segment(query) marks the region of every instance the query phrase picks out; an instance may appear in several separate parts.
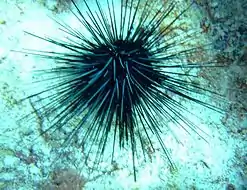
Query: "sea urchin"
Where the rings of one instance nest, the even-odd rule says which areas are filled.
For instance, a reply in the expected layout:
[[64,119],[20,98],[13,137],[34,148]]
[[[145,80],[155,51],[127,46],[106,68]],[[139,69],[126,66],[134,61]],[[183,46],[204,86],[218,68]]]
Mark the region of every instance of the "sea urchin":
[[[28,53],[55,60],[57,65],[55,69],[41,71],[45,74],[56,74],[49,79],[52,83],[46,90],[30,95],[26,99],[52,92],[44,98],[47,102],[42,107],[43,116],[53,116],[52,124],[44,133],[59,129],[70,122],[75,116],[79,116],[79,121],[67,135],[66,142],[70,142],[76,134],[83,130],[83,134],[80,139],[80,143],[85,144],[90,138],[91,146],[97,142],[98,148],[94,162],[99,162],[104,153],[105,147],[109,139],[108,135],[113,131],[112,158],[114,157],[115,146],[117,139],[121,148],[130,143],[133,165],[134,177],[136,181],[136,156],[137,150],[136,145],[137,141],[143,146],[145,137],[152,148],[150,136],[154,134],[172,167],[174,166],[164,143],[160,135],[161,128],[165,126],[164,119],[168,119],[185,129],[184,124],[197,133],[195,125],[187,118],[180,113],[186,109],[176,98],[180,97],[213,109],[217,108],[191,96],[191,92],[202,96],[211,92],[190,81],[184,79],[190,75],[183,73],[182,68],[198,68],[213,65],[212,61],[203,64],[183,62],[186,55],[195,53],[197,47],[181,50],[176,49],[188,39],[180,40],[176,37],[169,36],[173,25],[186,10],[183,11],[172,20],[162,26],[174,8],[174,3],[165,8],[163,4],[159,7],[157,1],[121,0],[119,13],[116,9],[117,3],[107,0],[106,9],[96,0],[96,11],[93,11],[85,0],[83,2],[87,9],[85,15],[75,2],[71,0],[74,8],[73,14],[90,34],[90,38],[86,37],[78,29],[74,29],[67,24],[58,22],[64,32],[69,36],[67,41],[57,40],[48,37],[44,38],[28,32],[26,33],[66,49],[66,52],[38,51],[28,51]],[[54,82],[57,78],[60,82]],[[92,150],[89,147],[88,154]],[[157,11],[153,11],[158,6]],[[143,148],[144,155],[146,150]]]

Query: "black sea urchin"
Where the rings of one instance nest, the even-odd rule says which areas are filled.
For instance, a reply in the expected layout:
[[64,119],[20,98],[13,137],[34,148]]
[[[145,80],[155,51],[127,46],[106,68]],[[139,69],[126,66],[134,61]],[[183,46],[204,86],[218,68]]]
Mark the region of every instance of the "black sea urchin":
[[[110,132],[113,132],[112,153],[112,159],[114,156],[115,146],[117,139],[121,148],[130,143],[132,154],[134,177],[136,181],[136,165],[137,141],[143,147],[144,137],[148,140],[150,146],[153,147],[149,136],[154,135],[160,144],[172,167],[174,166],[164,143],[160,135],[162,127],[166,127],[166,118],[185,129],[185,125],[197,133],[197,126],[180,113],[188,110],[178,101],[179,97],[202,105],[212,109],[219,110],[215,107],[200,100],[191,94],[206,95],[212,92],[195,83],[189,81],[184,78],[192,75],[185,74],[181,69],[186,68],[197,68],[211,66],[213,62],[195,63],[188,63],[184,61],[187,55],[197,53],[197,47],[186,49],[178,49],[181,45],[190,39],[185,33],[185,38],[169,36],[173,25],[186,10],[182,12],[173,19],[162,26],[174,8],[174,3],[166,7],[158,5],[156,0],[151,1],[131,0],[121,0],[120,13],[115,8],[117,3],[107,0],[106,9],[96,0],[97,10],[93,11],[85,0],[83,2],[87,9],[85,14],[73,0],[72,1],[75,11],[70,10],[91,35],[88,39],[80,30],[74,29],[67,24],[57,22],[68,36],[68,41],[57,40],[47,37],[45,38],[26,32],[31,35],[66,49],[66,52],[54,52],[28,51],[28,53],[55,60],[57,65],[55,69],[41,71],[45,74],[55,74],[55,76],[48,79],[52,84],[45,90],[27,97],[31,98],[43,94],[46,101],[42,106],[41,112],[43,116],[52,116],[51,126],[44,133],[54,130],[58,130],[63,126],[69,123],[75,116],[79,117],[79,121],[73,129],[67,136],[65,142],[70,143],[74,136],[84,130],[79,142],[84,145],[90,138],[91,146],[97,142],[98,149],[94,161],[99,162],[104,153]],[[143,148],[143,154],[147,151]],[[158,6],[157,11],[153,11]],[[92,150],[89,148],[88,154]],[[51,93],[46,95],[47,91]]]

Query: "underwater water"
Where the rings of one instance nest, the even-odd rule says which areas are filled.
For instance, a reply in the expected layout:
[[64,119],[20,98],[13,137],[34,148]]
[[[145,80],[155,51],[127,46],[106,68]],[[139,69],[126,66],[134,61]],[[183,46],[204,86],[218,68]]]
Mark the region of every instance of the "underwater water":
[[[169,163],[166,155],[159,146],[159,140],[150,136],[154,151],[148,142],[143,146],[147,150],[146,159],[142,155],[142,145],[137,143],[137,152],[139,156],[136,161],[137,173],[137,180],[133,181],[132,153],[128,146],[120,150],[116,147],[114,161],[111,163],[112,145],[106,146],[104,151],[105,157],[98,162],[97,168],[93,163],[93,156],[89,155],[88,162],[84,163],[88,147],[78,144],[80,134],[67,146],[62,146],[64,139],[77,123],[81,116],[76,114],[75,118],[60,129],[52,133],[44,133],[52,123],[51,118],[43,116],[42,106],[50,102],[41,95],[19,103],[21,99],[44,90],[51,83],[43,76],[32,71],[57,67],[53,59],[44,59],[25,53],[16,52],[25,49],[60,52],[63,48],[34,37],[24,32],[26,31],[43,37],[47,35],[59,39],[66,40],[63,33],[53,18],[60,20],[74,28],[80,28],[82,33],[87,37],[88,33],[80,24],[69,8],[74,9],[70,1],[66,0],[1,0],[0,5],[0,137],[0,162],[1,166],[0,189],[94,189],[206,189],[218,190],[223,189],[238,189],[243,190],[247,188],[247,148],[246,144],[247,132],[247,77],[246,50],[247,28],[245,10],[247,3],[243,1],[239,2],[221,1],[194,1],[191,7],[172,25],[177,30],[170,35],[182,35],[176,40],[183,40],[191,30],[199,31],[199,35],[183,47],[199,45],[210,42],[210,50],[191,55],[187,59],[195,62],[211,58],[225,64],[220,68],[201,68],[197,69],[183,68],[182,71],[187,74],[196,75],[195,81],[208,89],[223,94],[225,101],[220,102],[216,97],[206,96],[197,96],[200,100],[221,108],[226,112],[220,113],[187,100],[179,100],[189,113],[181,109],[179,113],[196,125],[196,133],[178,119],[179,126],[169,117],[160,118],[162,123],[160,135],[176,168],[174,170]],[[179,0],[166,22],[171,21],[193,1]],[[78,4],[82,12],[87,10],[82,1],[78,0]],[[93,0],[88,2],[92,10],[96,9]],[[170,4],[170,0],[160,0],[160,4]],[[92,152],[97,151],[97,143],[92,146]],[[177,98],[175,93],[167,92],[172,97]],[[108,137],[112,140],[114,135],[111,131]],[[102,7],[107,10],[105,0]],[[28,118],[22,118],[31,113],[33,114]],[[120,1],[114,1],[118,8]],[[34,81],[42,81],[42,83],[34,83]],[[115,10],[119,14],[119,8]]]

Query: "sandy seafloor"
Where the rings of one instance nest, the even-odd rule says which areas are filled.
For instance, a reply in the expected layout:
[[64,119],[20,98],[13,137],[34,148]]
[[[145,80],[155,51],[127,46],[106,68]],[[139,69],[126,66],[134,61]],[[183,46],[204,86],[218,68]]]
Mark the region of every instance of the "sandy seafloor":
[[[60,3],[64,1],[46,0],[0,0],[0,189],[18,190],[45,189],[77,189],[73,186],[77,183],[84,189],[133,189],[212,190],[231,189],[242,190],[247,189],[247,151],[246,144],[247,127],[246,116],[247,88],[246,67],[240,67],[239,64],[246,64],[247,51],[246,46],[246,25],[244,9],[246,2],[216,1],[195,1],[195,5],[189,10],[191,17],[187,17],[190,24],[204,31],[203,35],[212,35],[216,36],[214,44],[222,59],[227,58],[230,62],[229,67],[218,72],[207,73],[207,70],[201,72],[202,80],[207,80],[212,87],[224,93],[230,106],[224,108],[230,116],[217,114],[213,111],[184,102],[185,106],[190,110],[196,109],[196,113],[201,119],[195,121],[199,127],[208,134],[207,143],[194,134],[190,135],[177,127],[174,131],[181,142],[177,144],[171,133],[164,133],[162,137],[177,167],[176,171],[170,171],[165,157],[162,152],[158,150],[152,154],[152,159],[146,162],[139,160],[137,182],[133,181],[132,168],[128,151],[117,154],[115,166],[110,163],[110,158],[106,158],[93,173],[89,172],[90,165],[82,167],[82,154],[80,148],[74,146],[63,152],[64,159],[59,160],[55,168],[53,162],[56,158],[60,149],[58,141],[62,139],[63,135],[59,133],[58,138],[39,138],[34,141],[39,134],[41,125],[47,125],[36,110],[34,120],[20,121],[21,117],[35,110],[35,106],[30,100],[20,104],[17,102],[31,92],[37,92],[38,88],[30,88],[33,78],[32,69],[46,67],[53,64],[51,60],[45,61],[29,55],[14,52],[10,50],[20,50],[24,48],[46,50],[58,48],[25,34],[24,31],[29,31],[42,36],[46,35],[58,37],[63,35],[58,30],[58,26],[50,17],[57,17],[69,23],[74,24],[74,16]],[[180,1],[179,8],[183,9],[182,5],[189,3]],[[108,147],[106,153],[111,153],[112,147]],[[235,116],[235,121],[230,117]]]

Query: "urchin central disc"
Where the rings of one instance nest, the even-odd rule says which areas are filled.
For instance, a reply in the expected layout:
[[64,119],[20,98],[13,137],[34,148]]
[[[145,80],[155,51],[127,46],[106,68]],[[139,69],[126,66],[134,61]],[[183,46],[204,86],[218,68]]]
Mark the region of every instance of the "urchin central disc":
[[[141,96],[139,95],[143,94],[143,90],[147,90],[154,82],[158,82],[159,79],[158,72],[152,68],[152,62],[148,60],[150,54],[141,41],[118,40],[111,44],[103,44],[92,50],[93,54],[91,55],[90,62],[93,63],[91,70],[94,70],[93,74],[88,77],[88,83],[91,84],[87,94],[89,99],[98,92],[99,96],[101,91],[105,96],[110,96],[114,97],[114,102],[119,105],[123,100],[126,105],[132,103],[132,105],[136,104],[139,100]],[[98,99],[97,95],[94,97]]]

